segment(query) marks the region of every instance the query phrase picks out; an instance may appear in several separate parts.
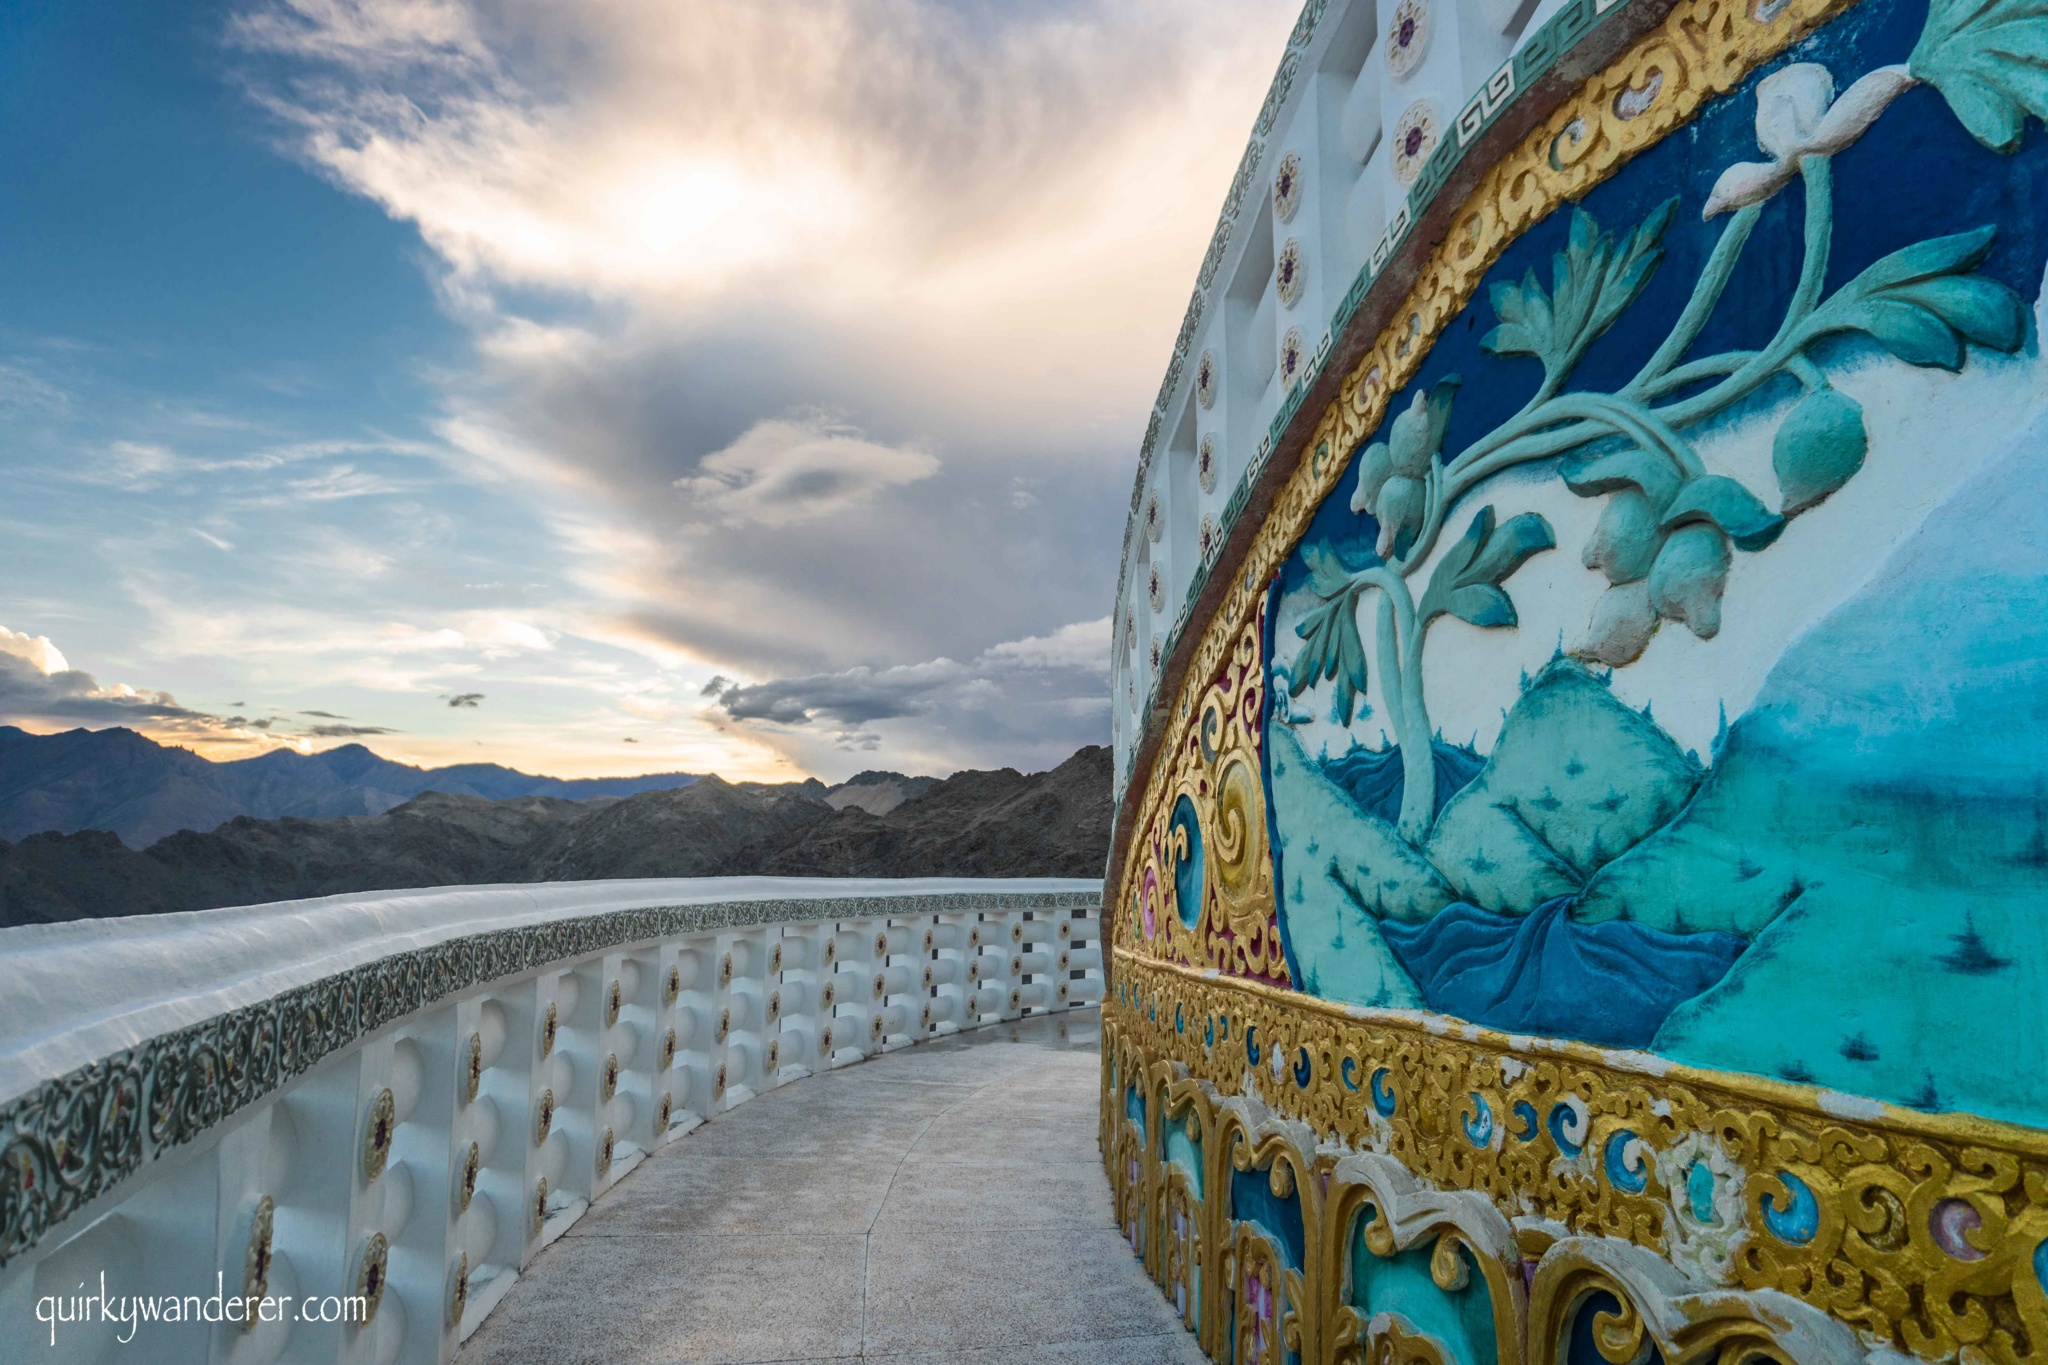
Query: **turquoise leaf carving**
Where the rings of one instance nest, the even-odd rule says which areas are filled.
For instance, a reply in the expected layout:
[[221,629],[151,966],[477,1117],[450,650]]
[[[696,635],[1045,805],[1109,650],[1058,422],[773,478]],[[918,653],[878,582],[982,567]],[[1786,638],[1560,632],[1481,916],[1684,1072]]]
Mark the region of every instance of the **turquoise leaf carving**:
[[1498,355],[1527,354],[1540,360],[1549,376],[1562,376],[1574,366],[1588,345],[1604,333],[1637,298],[1664,255],[1660,243],[1679,203],[1675,197],[1659,206],[1631,233],[1617,244],[1613,235],[1602,232],[1583,208],[1575,208],[1566,249],[1554,256],[1552,289],[1547,295],[1532,269],[1520,284],[1495,284],[1489,298],[1501,322],[1482,341],[1484,348]]
[[1706,522],[1720,528],[1739,549],[1756,552],[1772,543],[1784,529],[1784,518],[1771,511],[1739,481],[1723,475],[1707,474],[1690,480],[1679,490],[1659,523],[1667,531],[1689,523]]
[[1920,242],[1880,259],[1844,286],[1808,317],[1799,333],[1802,347],[1832,332],[1863,331],[1901,360],[1919,366],[1959,371],[1965,359],[1964,341],[2006,352],[2016,351],[2025,337],[2026,306],[2014,291],[1997,281],[1969,274],[1989,255],[1996,229],[1988,225],[1970,231]]
[[1460,539],[1444,551],[1417,609],[1424,622],[1444,613],[1484,628],[1512,626],[1519,620],[1510,598],[1498,586],[1534,554],[1555,547],[1555,537],[1547,520],[1534,513],[1522,513],[1497,526],[1494,508],[1489,505],[1479,510]]
[[1982,144],[2001,153],[2012,154],[2020,146],[2026,115],[2048,122],[2048,0],[1930,0],[1928,21],[1907,65],[1912,75],[1938,88],[1963,126]]
[[1565,457],[1560,474],[1569,489],[1581,497],[1602,495],[1628,487],[1640,489],[1656,509],[1668,505],[1678,488],[1681,479],[1668,460],[1633,445],[1601,451],[1579,451]]
[[1855,401],[1829,388],[1804,397],[1783,420],[1774,438],[1773,463],[1782,494],[1782,512],[1787,518],[1814,506],[1845,485],[1861,467],[1870,445],[1861,407]]
[[1290,696],[1298,696],[1323,679],[1335,679],[1334,700],[1341,722],[1350,725],[1358,697],[1367,688],[1366,660],[1356,621],[1357,586],[1327,545],[1319,542],[1304,547],[1302,554],[1310,573],[1310,586],[1317,595],[1326,599],[1295,628],[1303,643],[1291,666]]

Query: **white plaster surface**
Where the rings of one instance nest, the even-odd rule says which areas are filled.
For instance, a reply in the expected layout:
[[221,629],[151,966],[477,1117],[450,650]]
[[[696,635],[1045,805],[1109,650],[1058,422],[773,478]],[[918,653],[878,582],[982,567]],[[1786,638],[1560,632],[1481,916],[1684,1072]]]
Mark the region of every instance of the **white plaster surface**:
[[1023,1021],[921,1045],[769,1092],[658,1151],[533,1263],[459,1356],[464,1365],[511,1365],[534,1360],[642,1365],[785,1361],[985,1362],[1194,1365],[1205,1358],[1118,1233],[1096,1141],[1100,1016],[1093,1009]]
[[352,893],[315,899],[172,914],[98,919],[0,929],[0,1101],[136,1043],[371,961],[468,935],[634,908],[796,898],[915,897],[962,893],[1099,892],[1100,882],[1077,879],[865,879],[733,877],[688,879],[632,879]]

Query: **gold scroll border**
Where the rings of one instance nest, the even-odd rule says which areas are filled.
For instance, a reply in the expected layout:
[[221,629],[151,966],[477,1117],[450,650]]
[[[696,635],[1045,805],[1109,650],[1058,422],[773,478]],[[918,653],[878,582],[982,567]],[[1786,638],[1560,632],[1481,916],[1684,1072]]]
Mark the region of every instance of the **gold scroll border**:
[[[1755,17],[1752,0],[1683,0],[1652,31],[1565,101],[1487,171],[1451,219],[1443,242],[1430,254],[1397,317],[1347,376],[1302,447],[1313,454],[1297,464],[1260,527],[1223,605],[1210,617],[1187,668],[1146,776],[1145,790],[1118,866],[1116,915],[1125,914],[1143,866],[1131,852],[1162,809],[1198,698],[1214,678],[1269,583],[1345,470],[1348,453],[1380,424],[1392,397],[1410,382],[1443,329],[1464,310],[1487,270],[1521,233],[1569,200],[1577,199],[1691,119],[1707,101],[1734,90],[1753,70],[1854,5],[1857,0],[1791,0],[1767,21]],[[1624,92],[1640,96],[1656,83],[1649,107],[1625,119],[1615,108]]]
[[[1235,1095],[1250,1087],[1271,1109],[1361,1150],[1384,1150],[1436,1188],[1481,1190],[1508,1216],[1534,1214],[1578,1232],[1618,1237],[1668,1256],[1672,1206],[1654,1169],[1642,1192],[1621,1191],[1599,1168],[1606,1139],[1626,1127],[1654,1154],[1698,1135],[1765,1159],[1744,1167],[1746,1244],[1727,1265],[1727,1282],[1748,1290],[1780,1290],[1922,1359],[2005,1363],[2048,1359],[2048,1284],[2038,1283],[2033,1259],[2048,1234],[2048,1132],[1966,1114],[1930,1114],[1770,1078],[1691,1067],[1645,1053],[1506,1033],[1421,1013],[1354,1007],[1116,949],[1115,991],[1104,1003],[1106,1022],[1147,1056]],[[1791,1244],[1757,1233],[1748,1211],[1762,1196],[1788,1208],[1789,1194],[1776,1176],[1789,1166],[1805,1171],[1820,1207],[1820,1229],[1808,1244]],[[1953,1200],[1985,1213],[1974,1259],[1951,1255],[1934,1242],[1930,1213]],[[1583,1154],[1575,1163],[1547,1153],[1548,1109],[1572,1095],[1586,1111]],[[1399,1084],[1393,1121],[1376,1114],[1367,1089],[1376,1066],[1388,1066]],[[1244,1028],[1260,1028],[1263,1052],[1286,1058],[1283,1075],[1245,1064]],[[1516,1099],[1540,1100],[1535,1140],[1508,1138]],[[2019,1319],[2033,1349],[2013,1352],[2010,1320],[1984,1306],[2023,1297]],[[1473,1096],[1483,1096],[1492,1112],[1493,1139],[1479,1148],[1459,1129],[1479,1115]],[[1310,1057],[1310,1084],[1297,1086],[1291,1066],[1304,1048]],[[1227,1022],[1211,1049],[1202,1037],[1212,1015]],[[1357,1061],[1349,1086],[1342,1078],[1346,1058]]]

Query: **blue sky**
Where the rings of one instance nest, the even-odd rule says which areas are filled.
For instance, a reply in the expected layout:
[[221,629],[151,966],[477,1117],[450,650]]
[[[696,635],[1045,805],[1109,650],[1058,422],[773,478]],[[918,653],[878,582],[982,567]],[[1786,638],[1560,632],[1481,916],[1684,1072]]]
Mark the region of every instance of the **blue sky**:
[[267,0],[186,4],[25,2],[0,11],[0,450],[12,494],[0,507],[10,568],[0,592],[0,718],[38,730],[123,723],[217,757],[362,739],[390,756],[431,763],[487,758],[565,775],[683,768],[757,777],[1050,763],[1106,734],[1107,613],[1136,442],[1216,207],[1293,16],[1291,5],[1210,0],[1074,0],[1034,7],[905,0],[558,0]]

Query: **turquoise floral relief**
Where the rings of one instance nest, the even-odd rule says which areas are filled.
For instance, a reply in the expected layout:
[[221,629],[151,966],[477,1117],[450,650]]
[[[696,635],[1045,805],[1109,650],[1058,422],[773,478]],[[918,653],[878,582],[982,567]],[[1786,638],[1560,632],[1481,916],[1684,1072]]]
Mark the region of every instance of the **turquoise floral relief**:
[[2048,112],[2048,10],[2035,0],[1868,1],[1509,250],[1305,534],[1269,601],[1267,782],[1288,968],[1304,990],[1357,1004],[1430,1010],[1505,1029],[1657,1050],[1699,1065],[1755,1071],[1906,1103],[2044,1121],[2048,1100],[1985,1035],[2005,1031],[2037,1065],[2048,1050],[2048,390],[2037,317],[2048,244],[2048,159],[2036,121]]

